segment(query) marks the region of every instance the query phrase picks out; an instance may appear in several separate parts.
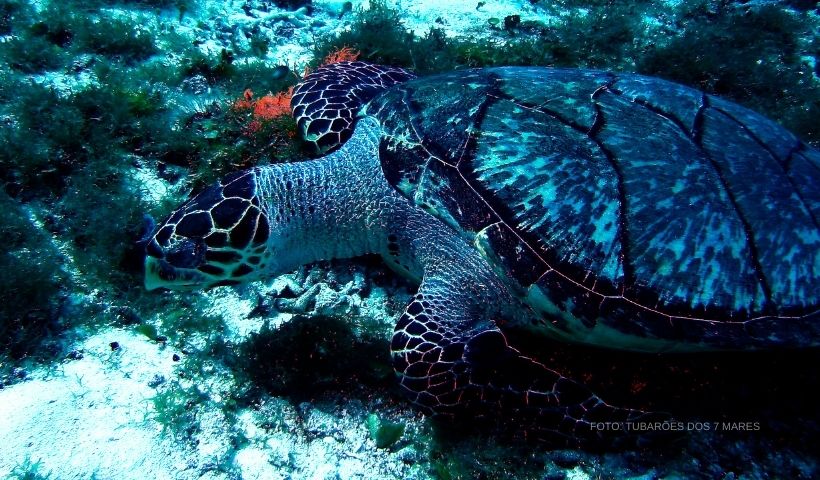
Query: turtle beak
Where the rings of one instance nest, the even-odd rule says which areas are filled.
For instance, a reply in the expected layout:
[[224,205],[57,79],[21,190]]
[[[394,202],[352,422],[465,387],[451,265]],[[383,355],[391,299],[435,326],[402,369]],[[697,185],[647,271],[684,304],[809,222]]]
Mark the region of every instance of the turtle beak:
[[146,256],[144,265],[145,271],[144,283],[146,290],[154,290],[163,286],[162,282],[160,281],[159,272],[161,268],[160,260],[151,256]]
[[146,290],[154,290],[160,288],[164,288],[176,290],[191,290],[203,284],[205,278],[201,273],[191,270],[177,269],[164,260],[150,255],[146,255],[144,264],[145,268],[145,275],[144,282]]

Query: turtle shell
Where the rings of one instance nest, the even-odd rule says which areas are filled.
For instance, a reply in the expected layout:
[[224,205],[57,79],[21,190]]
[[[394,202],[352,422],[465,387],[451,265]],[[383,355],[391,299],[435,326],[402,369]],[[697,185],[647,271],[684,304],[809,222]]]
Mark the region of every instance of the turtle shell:
[[445,221],[473,242],[556,334],[564,338],[626,348],[651,349],[649,339],[713,348],[737,348],[816,344],[819,338],[820,264],[820,154],[771,121],[735,104],[665,80],[635,75],[583,70],[510,67],[464,71],[418,79],[393,87],[368,103],[362,114],[378,117],[384,129],[379,155],[386,178],[400,193]]

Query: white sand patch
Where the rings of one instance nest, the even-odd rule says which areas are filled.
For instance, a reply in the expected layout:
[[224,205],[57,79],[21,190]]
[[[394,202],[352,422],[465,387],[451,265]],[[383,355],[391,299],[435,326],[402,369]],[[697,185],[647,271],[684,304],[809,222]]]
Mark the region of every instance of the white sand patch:
[[576,466],[571,470],[566,473],[566,480],[588,480],[591,478],[589,474],[584,471],[581,466]]
[[144,165],[139,161],[139,157],[135,157],[136,162],[140,165],[123,173],[129,175],[131,181],[130,185],[136,195],[137,195],[145,202],[151,205],[159,206],[170,198],[175,199],[184,199],[186,195],[187,185],[185,181],[179,181],[173,184],[158,175],[156,166]]
[[[58,365],[52,373],[36,372],[31,376],[39,378],[0,390],[0,443],[4,452],[0,459],[0,477],[6,477],[14,468],[27,460],[41,463],[39,471],[60,479],[87,478],[95,474],[97,478],[185,478],[181,471],[186,465],[185,453],[160,437],[160,430],[150,419],[151,406],[150,401],[155,392],[148,384],[156,375],[171,376],[173,363],[170,352],[140,336],[119,329],[107,329],[79,344],[76,348],[84,357]],[[118,342],[119,348],[112,351],[111,342]]]
[[[93,86],[97,86],[99,83],[95,73],[89,70],[83,70],[77,73],[71,72],[63,72],[55,71],[30,76],[33,81],[55,91],[62,98],[67,98],[74,94],[85,91]],[[84,65],[90,62],[90,55],[78,55],[73,62],[77,65]]]
[[243,473],[243,478],[247,480],[261,480],[265,479],[276,480],[290,478],[287,473],[270,464],[270,452],[263,448],[255,447],[246,447],[236,454],[235,461]]

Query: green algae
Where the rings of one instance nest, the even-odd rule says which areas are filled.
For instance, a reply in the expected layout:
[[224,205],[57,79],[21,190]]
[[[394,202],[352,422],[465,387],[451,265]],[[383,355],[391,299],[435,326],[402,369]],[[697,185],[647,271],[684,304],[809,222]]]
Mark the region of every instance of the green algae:
[[47,236],[40,230],[25,207],[9,197],[4,192],[0,192],[0,229],[3,233],[4,247],[0,257],[0,268],[5,274],[0,277],[0,290],[4,295],[4,300],[0,304],[0,378],[10,374],[7,370],[16,361],[31,355],[41,356],[41,351],[53,351],[55,348],[43,348],[54,343],[64,327],[58,310],[66,295],[67,276],[61,267],[63,260],[60,254],[50,243]]
[[365,388],[385,388],[387,380],[392,381],[392,375],[384,376],[385,370],[380,365],[389,364],[389,347],[385,341],[370,338],[358,339],[347,320],[338,318],[320,316],[312,317],[296,316],[278,328],[272,328],[267,321],[258,332],[252,334],[243,342],[238,358],[243,372],[256,384],[273,394],[285,396],[297,404],[327,391],[353,392]]
[[9,473],[8,480],[49,480],[55,478],[51,472],[44,471],[42,461],[41,459],[34,461],[29,457],[26,457],[22,463],[18,465]]
[[209,400],[209,396],[195,385],[185,386],[175,381],[166,386],[152,398],[153,410],[150,418],[161,425],[163,434],[171,435],[175,438],[191,439],[200,429],[198,419],[199,405]]
[[150,324],[140,324],[135,327],[135,330],[139,333],[143,335],[150,340],[155,341],[159,338],[159,334],[157,329],[154,325]]
[[711,2],[686,2],[681,5],[676,25],[670,29],[676,33],[638,58],[637,68],[642,73],[660,76],[729,98],[770,117],[780,120],[783,125],[805,140],[816,145],[820,138],[816,120],[820,114],[820,84],[816,80],[816,74],[803,58],[810,55],[817,59],[819,45],[809,23],[789,9],[772,4],[739,8],[724,7],[716,10]]
[[406,426],[405,422],[395,422],[381,418],[376,413],[371,413],[365,420],[365,424],[369,432],[371,438],[375,443],[377,447],[383,449],[392,447],[401,439],[405,432]]

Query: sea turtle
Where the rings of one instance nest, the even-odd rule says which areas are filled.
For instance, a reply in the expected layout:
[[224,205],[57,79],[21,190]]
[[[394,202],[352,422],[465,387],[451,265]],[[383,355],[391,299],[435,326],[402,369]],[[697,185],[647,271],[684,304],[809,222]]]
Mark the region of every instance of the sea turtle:
[[475,69],[417,78],[403,69],[347,61],[317,69],[294,90],[293,109],[303,136],[323,157],[309,161],[260,167],[232,174],[188,200],[157,228],[146,245],[146,288],[192,289],[250,281],[287,272],[312,261],[379,253],[390,267],[419,283],[419,289],[396,324],[390,349],[402,389],[427,412],[454,412],[463,404],[529,412],[540,424],[567,436],[585,436],[599,422],[643,419],[641,411],[610,406],[575,379],[565,378],[537,359],[527,357],[509,340],[521,334],[632,351],[658,352],[817,346],[820,342],[820,229],[820,154],[771,121],[734,103],[658,78],[593,70],[511,67]]

